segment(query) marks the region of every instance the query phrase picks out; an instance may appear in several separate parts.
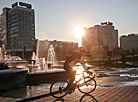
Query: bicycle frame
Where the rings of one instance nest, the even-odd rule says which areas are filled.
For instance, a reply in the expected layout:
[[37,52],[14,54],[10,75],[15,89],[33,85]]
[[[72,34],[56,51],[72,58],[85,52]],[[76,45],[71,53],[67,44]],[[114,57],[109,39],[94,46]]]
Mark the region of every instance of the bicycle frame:
[[[81,93],[87,94],[90,93],[94,91],[96,87],[96,81],[94,80],[95,74],[90,73],[85,75],[84,71],[85,72],[84,70],[82,73],[82,74],[79,79],[77,79],[70,89],[71,93],[73,93],[77,87],[78,89]],[[67,93],[65,89],[66,89],[67,86],[70,81],[71,77],[70,79],[70,76],[67,76],[64,80],[60,80],[53,82],[51,86],[50,87],[50,92],[53,97],[58,98],[64,97]],[[85,89],[87,88],[90,88],[90,90]],[[83,88],[84,85],[86,88]],[[92,79],[92,83],[91,85],[91,81]],[[90,80],[90,84],[89,82]]]
[[[84,83],[85,81],[84,73],[86,71],[82,71],[84,72],[82,74],[83,74],[80,79],[73,84],[73,88],[76,88],[78,87],[78,84],[84,77]],[[76,86],[77,86],[77,87],[76,87]]]
[[[85,71],[83,71],[83,73],[81,74],[83,74],[79,80],[74,83],[72,88],[76,88],[78,87],[78,84],[82,79],[83,77],[84,79],[84,81],[86,85],[84,74]],[[58,87],[63,88],[63,87],[65,83],[66,82],[62,82],[60,86]],[[70,76],[69,76],[65,79],[66,81],[70,80]],[[95,76],[94,74],[94,76],[93,79]],[[89,76],[90,76],[90,75],[89,74]],[[77,87],[76,87],[76,86],[77,86]]]
[[[60,86],[59,87],[59,88],[63,88],[63,87],[65,83],[65,82],[66,81],[62,82]],[[65,81],[70,80],[70,76],[69,75],[66,79],[67,80]]]

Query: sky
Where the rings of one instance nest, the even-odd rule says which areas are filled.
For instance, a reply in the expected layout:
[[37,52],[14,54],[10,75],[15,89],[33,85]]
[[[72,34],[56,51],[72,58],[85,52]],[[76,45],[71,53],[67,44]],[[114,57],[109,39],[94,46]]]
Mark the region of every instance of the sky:
[[119,36],[123,35],[127,35],[133,33],[138,34],[138,0],[24,0],[20,1],[14,0],[0,0],[0,14],[2,13],[2,9],[5,7],[10,7],[11,9],[11,5],[16,2],[22,2],[31,4],[33,9],[35,10],[35,34],[37,39],[43,40],[47,39],[49,40],[68,41],[75,42],[79,42],[80,40],[74,36],[73,31],[76,26],[81,25],[87,27],[91,27],[98,24],[101,24],[101,22],[108,22],[108,21],[112,22],[116,30],[117,28]]

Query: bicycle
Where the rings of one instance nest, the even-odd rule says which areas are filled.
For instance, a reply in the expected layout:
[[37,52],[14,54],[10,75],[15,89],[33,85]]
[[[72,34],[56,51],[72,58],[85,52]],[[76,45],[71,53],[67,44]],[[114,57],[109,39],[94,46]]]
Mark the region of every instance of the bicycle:
[[[73,82],[73,86],[71,88],[71,93],[73,93],[77,87],[78,89],[81,93],[87,94],[93,92],[96,88],[96,84],[97,86],[95,79],[94,80],[95,76],[95,73],[92,77],[92,72],[87,75],[89,76],[85,76],[85,71],[82,72],[82,77],[77,81],[74,83]],[[60,80],[53,82],[51,86],[50,87],[50,93],[53,97],[58,98],[64,97],[64,96],[68,94],[65,92],[65,88],[66,88],[69,82],[70,78],[69,76],[64,80]]]

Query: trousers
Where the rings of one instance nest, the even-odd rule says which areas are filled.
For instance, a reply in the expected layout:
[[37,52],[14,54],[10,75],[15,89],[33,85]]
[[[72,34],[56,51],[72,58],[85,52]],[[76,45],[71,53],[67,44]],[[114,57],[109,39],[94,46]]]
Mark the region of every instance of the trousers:
[[67,67],[63,69],[65,69],[67,74],[70,76],[70,80],[68,85],[67,88],[67,89],[71,87],[72,86],[75,79],[75,76],[76,72],[77,71],[73,70],[73,68],[69,66],[65,66]]

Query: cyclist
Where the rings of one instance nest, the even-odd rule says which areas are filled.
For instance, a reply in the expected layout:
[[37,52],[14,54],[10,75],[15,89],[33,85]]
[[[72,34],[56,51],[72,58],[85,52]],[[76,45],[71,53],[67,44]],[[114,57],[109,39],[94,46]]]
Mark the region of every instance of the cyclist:
[[80,63],[86,71],[88,74],[89,72],[86,67],[84,61],[84,56],[87,50],[86,47],[83,46],[79,48],[79,52],[77,51],[72,51],[72,52],[67,54],[66,57],[66,59],[64,64],[64,68],[66,71],[68,75],[69,73],[69,75],[71,79],[68,85],[65,90],[66,92],[70,94],[71,93],[71,89],[70,89],[73,84],[73,83],[75,79],[75,77],[76,71],[73,70],[73,66],[77,63]]

